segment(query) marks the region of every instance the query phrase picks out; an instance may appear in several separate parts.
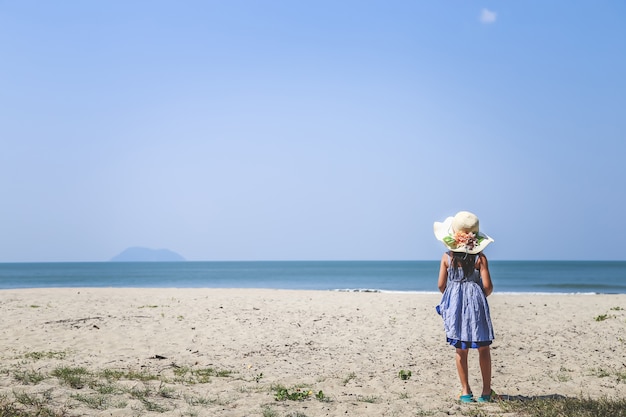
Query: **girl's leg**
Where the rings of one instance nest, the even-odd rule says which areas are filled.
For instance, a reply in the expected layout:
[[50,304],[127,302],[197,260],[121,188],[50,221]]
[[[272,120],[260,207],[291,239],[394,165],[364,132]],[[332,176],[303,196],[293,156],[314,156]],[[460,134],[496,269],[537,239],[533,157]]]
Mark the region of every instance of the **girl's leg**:
[[456,364],[459,377],[462,387],[462,395],[471,394],[471,389],[469,384],[468,371],[468,349],[462,349],[456,348]]
[[482,391],[482,395],[489,395],[491,392],[491,363],[490,346],[483,346],[478,349],[479,357],[479,362],[482,376],[483,384]]

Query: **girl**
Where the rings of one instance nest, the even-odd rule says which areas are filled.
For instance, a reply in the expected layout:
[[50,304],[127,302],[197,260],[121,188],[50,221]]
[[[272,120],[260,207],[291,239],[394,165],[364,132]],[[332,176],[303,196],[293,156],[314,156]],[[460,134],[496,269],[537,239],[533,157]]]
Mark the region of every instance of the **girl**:
[[473,213],[462,211],[452,217],[448,217],[443,223],[434,222],[434,234],[449,250],[442,256],[437,286],[443,295],[436,311],[442,316],[448,343],[456,348],[456,365],[462,388],[460,402],[473,402],[474,398],[470,387],[468,373],[468,348],[478,349],[480,367],[482,376],[482,391],[477,402],[489,402],[495,395],[491,388],[491,364],[490,345],[494,337],[487,298],[493,290],[487,259],[482,250],[494,240],[479,231],[479,220]]

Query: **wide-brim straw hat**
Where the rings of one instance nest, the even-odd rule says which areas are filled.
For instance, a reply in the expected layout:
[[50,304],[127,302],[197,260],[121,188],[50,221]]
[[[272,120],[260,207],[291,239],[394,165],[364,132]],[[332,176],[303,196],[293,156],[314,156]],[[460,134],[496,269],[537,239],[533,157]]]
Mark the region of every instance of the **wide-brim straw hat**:
[[493,239],[479,230],[479,221],[477,216],[471,212],[461,211],[453,217],[448,217],[442,222],[434,222],[434,231],[435,237],[439,240],[451,251],[472,254],[477,254],[484,250],[488,245],[494,241]]

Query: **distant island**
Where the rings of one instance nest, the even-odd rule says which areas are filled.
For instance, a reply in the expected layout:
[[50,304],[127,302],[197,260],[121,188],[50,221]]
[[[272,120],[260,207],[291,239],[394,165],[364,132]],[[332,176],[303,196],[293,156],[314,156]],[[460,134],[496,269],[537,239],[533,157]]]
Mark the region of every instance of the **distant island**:
[[180,255],[168,249],[153,249],[141,247],[132,247],[125,250],[111,259],[110,262],[172,262],[185,261],[185,259]]

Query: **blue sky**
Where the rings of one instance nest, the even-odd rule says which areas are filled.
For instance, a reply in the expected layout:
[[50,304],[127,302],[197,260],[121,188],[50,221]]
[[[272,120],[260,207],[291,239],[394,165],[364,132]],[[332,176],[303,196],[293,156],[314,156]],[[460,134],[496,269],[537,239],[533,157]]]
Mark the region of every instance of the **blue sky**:
[[56,1],[0,0],[0,262],[43,261],[103,261],[131,246],[172,249],[190,260],[424,260],[439,259],[444,246],[433,238],[432,224],[460,210],[471,210],[480,216],[482,230],[496,239],[486,252],[491,259],[575,259],[626,260],[621,237],[626,236],[625,205],[626,99],[626,3],[619,1],[286,1]]

